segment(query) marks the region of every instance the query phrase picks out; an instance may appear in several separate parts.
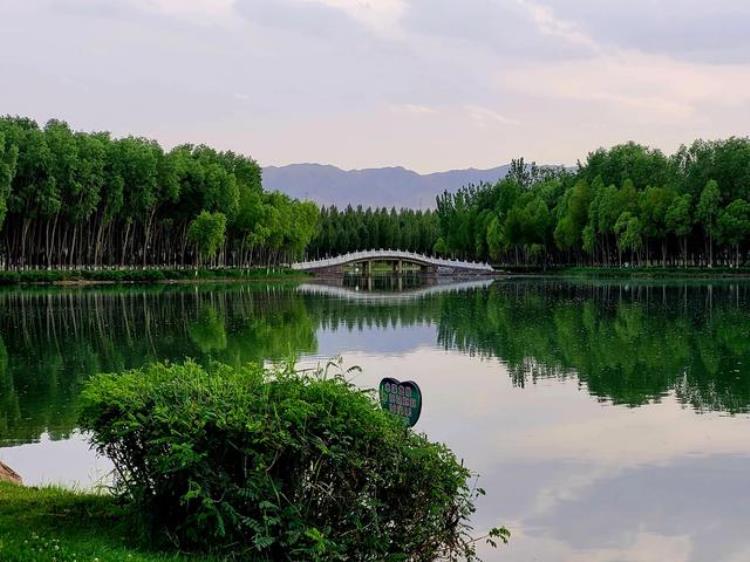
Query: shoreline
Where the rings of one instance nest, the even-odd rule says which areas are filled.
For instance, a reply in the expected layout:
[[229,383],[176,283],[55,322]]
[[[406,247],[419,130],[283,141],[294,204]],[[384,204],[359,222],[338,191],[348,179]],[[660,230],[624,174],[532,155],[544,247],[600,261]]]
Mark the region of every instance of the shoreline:
[[148,268],[138,269],[61,270],[57,269],[45,270],[0,271],[0,287],[41,286],[75,287],[150,284],[189,284],[209,282],[249,282],[266,281],[271,282],[294,281],[303,281],[310,278],[308,274],[288,269],[279,269],[267,272],[265,268],[237,269],[191,269]]
[[[731,279],[746,280],[750,279],[750,268],[729,268],[725,267],[705,268],[680,268],[646,267],[640,268],[570,267],[551,270],[544,272],[536,272],[529,274],[534,277],[561,277],[587,279],[614,280],[622,279],[649,280],[678,279],[699,279],[714,280]],[[510,274],[514,277],[519,274]]]
[[[234,283],[263,282],[267,283],[317,281],[327,278],[287,268],[267,272],[265,268],[237,269],[192,269],[146,268],[147,269],[46,270],[0,271],[0,287],[36,287],[45,286],[71,288],[126,285],[181,285],[211,283]],[[448,277],[464,280],[481,278],[498,280],[527,279],[552,279],[556,278],[606,280],[677,280],[681,279],[702,280],[750,280],[750,267],[734,268],[723,267],[707,268],[665,268],[659,267],[627,268],[605,267],[566,267],[542,269],[532,268],[511,268],[499,268],[491,274],[479,275],[457,275]]]

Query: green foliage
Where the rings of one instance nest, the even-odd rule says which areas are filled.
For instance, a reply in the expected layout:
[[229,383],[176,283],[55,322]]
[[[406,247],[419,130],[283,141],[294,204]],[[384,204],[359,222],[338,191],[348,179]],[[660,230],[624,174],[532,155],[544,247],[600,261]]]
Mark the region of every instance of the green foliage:
[[691,198],[690,194],[684,194],[674,198],[667,210],[665,218],[667,228],[673,232],[677,236],[682,237],[687,236],[691,232],[693,224],[691,213]]
[[733,201],[724,209],[720,213],[717,220],[717,234],[720,241],[726,244],[735,246],[736,250],[736,266],[740,268],[740,244],[750,236],[750,203],[743,199],[738,199]]
[[464,258],[495,261],[505,267],[536,266],[542,255],[544,265],[559,266],[578,265],[619,266],[626,262],[675,267],[715,265],[741,267],[750,252],[750,233],[743,226],[743,203],[750,203],[750,138],[731,138],[712,142],[698,141],[668,157],[657,150],[631,143],[593,151],[576,171],[537,167],[532,163],[521,170],[522,160],[515,162],[514,171],[496,183],[464,187],[454,194],[446,193],[438,198],[437,212],[441,253]]
[[[42,129],[32,120],[15,117],[0,117],[0,261],[6,269],[51,268],[80,268],[88,266],[185,266],[213,256],[219,246],[225,250],[216,258],[220,265],[247,267],[256,262],[273,267],[303,252],[316,230],[318,208],[310,202],[300,202],[281,194],[263,192],[260,168],[254,160],[231,152],[221,152],[206,146],[181,145],[167,152],[154,140],[132,137],[112,139],[108,133],[74,133],[64,121],[50,120]],[[218,229],[190,234],[190,225],[217,226],[219,216],[225,216],[225,227],[218,241]],[[208,222],[204,213],[214,218]]]
[[742,199],[739,199],[732,202],[723,210],[720,213],[717,220],[717,226],[720,239],[726,243],[732,245],[737,245],[747,238],[750,234],[750,203]]
[[11,183],[16,172],[16,166],[18,155],[18,151],[17,147],[6,142],[5,135],[0,131],[0,228],[3,224],[8,210],[8,198],[10,194]]
[[710,180],[701,192],[696,209],[696,215],[703,223],[707,231],[711,234],[715,229],[715,221],[718,214],[721,195],[717,182],[714,180]]
[[555,231],[555,238],[559,246],[564,249],[569,248],[581,243],[582,238],[582,232],[588,220],[588,212],[592,199],[591,189],[586,181],[578,181],[568,193],[562,207],[557,229]]
[[674,177],[670,160],[658,150],[651,149],[633,142],[629,142],[609,149],[600,148],[588,155],[585,166],[580,170],[580,175],[589,182],[593,182],[596,178],[600,178],[604,185],[614,185],[621,186],[628,180],[638,187],[643,188],[649,185],[656,186],[668,185]]
[[618,245],[622,248],[636,251],[640,249],[642,245],[643,228],[640,219],[628,212],[624,212],[619,218],[613,229],[618,236]]
[[[474,493],[468,484],[470,474],[444,445],[435,444],[406,428],[399,419],[379,409],[372,395],[358,390],[339,376],[304,376],[291,371],[267,372],[256,366],[236,368],[215,364],[206,370],[191,361],[181,365],[156,364],[119,375],[97,375],[82,394],[82,427],[92,433],[92,441],[99,451],[112,459],[118,472],[118,489],[123,498],[133,502],[151,529],[176,539],[183,548],[209,548],[265,560],[432,560],[439,556],[474,558],[474,542],[468,535],[467,519],[473,512]],[[492,538],[507,539],[506,531],[495,530]]]
[[353,207],[349,206],[342,210],[332,206],[321,209],[319,223],[308,249],[308,253],[315,257],[322,257],[360,250],[387,248],[407,250],[428,254],[435,252],[441,253],[437,245],[437,217],[433,211],[402,209],[398,211],[394,209]]
[[212,213],[203,210],[190,224],[188,231],[188,239],[195,244],[202,259],[209,259],[215,256],[219,249],[224,239],[226,228],[226,216],[220,212]]

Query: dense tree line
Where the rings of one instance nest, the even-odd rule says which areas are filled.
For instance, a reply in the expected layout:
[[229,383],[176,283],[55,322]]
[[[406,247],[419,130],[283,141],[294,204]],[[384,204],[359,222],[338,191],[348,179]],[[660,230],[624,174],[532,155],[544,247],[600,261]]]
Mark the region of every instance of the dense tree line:
[[333,206],[321,209],[319,227],[309,246],[309,256],[316,258],[337,255],[351,251],[374,249],[399,249],[428,254],[432,253],[438,230],[437,216],[431,211],[405,209],[367,208],[347,206],[344,211]]
[[681,266],[741,265],[746,261],[750,239],[750,138],[732,138],[718,141],[697,141],[668,157],[659,151],[633,143],[595,151],[575,170],[542,168],[514,160],[509,174],[494,185],[467,186],[453,194],[446,192],[437,200],[440,236],[435,245],[436,253],[507,264],[616,266],[622,264]]
[[260,168],[253,159],[230,152],[221,152],[204,145],[181,145],[167,152],[153,140],[131,137],[116,139],[105,133],[73,132],[65,122],[51,120],[43,128],[28,118],[0,117],[0,260],[5,268],[113,266],[180,266],[199,265],[246,266],[259,263],[265,265],[287,262],[302,253],[316,230],[318,210],[313,203],[296,201],[278,192],[263,192]]
[[437,197],[437,211],[355,208],[317,207],[262,188],[260,167],[250,158],[200,145],[182,145],[166,152],[153,140],[131,137],[116,139],[105,133],[74,133],[65,122],[52,120],[43,127],[26,118],[0,117],[0,262],[4,268],[118,266],[272,265],[289,262],[304,254],[316,258],[364,249],[391,248],[517,265],[670,265],[693,266],[745,264],[750,244],[750,140],[746,138],[695,142],[671,155],[632,143],[594,151],[576,170],[544,168],[514,160],[509,175],[494,184],[471,185]]

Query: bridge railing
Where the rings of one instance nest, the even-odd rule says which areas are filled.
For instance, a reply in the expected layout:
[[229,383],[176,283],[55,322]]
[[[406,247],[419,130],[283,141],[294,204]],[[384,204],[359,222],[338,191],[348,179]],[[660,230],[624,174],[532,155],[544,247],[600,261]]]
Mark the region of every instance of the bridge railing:
[[291,267],[296,270],[319,269],[365,260],[397,260],[414,261],[441,267],[481,270],[490,272],[494,270],[488,263],[438,258],[418,253],[399,250],[374,250],[351,252],[330,258],[294,263]]

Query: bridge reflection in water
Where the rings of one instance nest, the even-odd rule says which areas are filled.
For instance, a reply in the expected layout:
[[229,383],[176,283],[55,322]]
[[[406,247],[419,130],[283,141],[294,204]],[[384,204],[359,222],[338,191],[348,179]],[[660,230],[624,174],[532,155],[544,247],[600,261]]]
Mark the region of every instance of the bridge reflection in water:
[[356,271],[328,279],[329,285],[333,280],[335,285],[357,291],[392,293],[413,290],[437,284],[437,277],[416,271],[401,271],[393,273],[372,273]]
[[338,279],[326,279],[321,281],[301,284],[295,289],[300,293],[334,297],[338,299],[364,303],[389,302],[418,300],[427,296],[485,288],[490,286],[495,280],[488,278],[469,280],[451,280],[415,274],[410,275],[371,275],[367,276],[345,275]]

